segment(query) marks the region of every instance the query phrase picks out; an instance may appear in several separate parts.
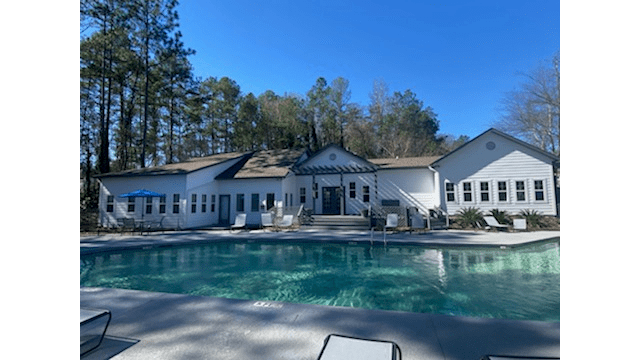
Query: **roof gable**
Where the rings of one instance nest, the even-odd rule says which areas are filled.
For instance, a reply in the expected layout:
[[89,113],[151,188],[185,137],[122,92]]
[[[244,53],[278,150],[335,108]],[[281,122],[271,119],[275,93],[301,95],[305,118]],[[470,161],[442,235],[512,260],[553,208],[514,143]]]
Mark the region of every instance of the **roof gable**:
[[281,150],[274,150],[260,151],[249,154],[248,156],[216,177],[216,180],[240,179],[261,178],[283,178],[288,174],[292,166],[299,162],[301,158],[305,154],[305,150],[289,150],[283,149]]
[[486,131],[452,151],[441,157],[432,163],[433,167],[439,165],[454,154],[463,153],[473,146],[472,144],[475,144],[492,135],[498,136],[517,145],[532,151],[541,156],[547,158],[551,162],[559,162],[559,157],[516,138],[493,128]]
[[299,175],[320,174],[347,173],[369,172],[377,170],[378,166],[369,161],[354,154],[335,144],[330,144],[321,149],[293,168],[294,172]]

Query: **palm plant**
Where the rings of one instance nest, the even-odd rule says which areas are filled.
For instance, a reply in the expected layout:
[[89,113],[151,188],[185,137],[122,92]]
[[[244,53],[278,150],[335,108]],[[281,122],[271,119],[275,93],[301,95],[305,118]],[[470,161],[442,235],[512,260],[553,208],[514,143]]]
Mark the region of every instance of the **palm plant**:
[[525,218],[527,222],[528,226],[534,227],[538,227],[540,224],[541,216],[542,215],[535,210],[526,209],[524,209],[520,211],[519,215]]
[[467,208],[462,208],[457,212],[458,217],[458,221],[462,227],[475,227],[477,223],[479,223],[482,219],[482,213],[480,209],[473,207],[465,207]]
[[501,224],[506,224],[510,223],[510,219],[508,216],[506,211],[500,210],[496,208],[490,210],[490,214]]

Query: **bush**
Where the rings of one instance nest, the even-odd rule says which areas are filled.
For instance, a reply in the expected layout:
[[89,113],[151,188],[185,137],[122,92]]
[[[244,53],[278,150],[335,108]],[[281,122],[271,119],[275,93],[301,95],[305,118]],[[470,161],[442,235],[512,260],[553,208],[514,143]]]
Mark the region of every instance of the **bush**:
[[527,222],[527,226],[531,228],[536,228],[540,227],[541,214],[540,214],[535,210],[534,210],[525,209],[520,211],[519,215],[526,219]]
[[457,220],[462,228],[472,227],[472,228],[477,226],[476,224],[484,219],[481,210],[477,208],[473,207],[466,207],[468,208],[463,208],[458,211],[457,216]]
[[501,224],[507,224],[511,223],[511,220],[508,215],[506,211],[502,211],[496,208],[491,210],[490,209],[490,214]]

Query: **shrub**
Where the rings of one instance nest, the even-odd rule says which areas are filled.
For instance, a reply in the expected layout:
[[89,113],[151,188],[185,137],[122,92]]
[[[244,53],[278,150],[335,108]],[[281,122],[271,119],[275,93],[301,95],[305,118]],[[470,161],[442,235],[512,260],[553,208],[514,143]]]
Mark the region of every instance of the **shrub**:
[[527,222],[527,226],[534,228],[536,228],[540,226],[540,224],[541,214],[534,210],[525,209],[520,211],[519,215],[525,218]]
[[490,209],[490,213],[499,223],[503,224],[507,224],[511,222],[510,218],[508,216],[506,211],[502,211],[496,208],[491,210]]
[[463,208],[459,210],[457,214],[458,216],[458,220],[460,224],[463,228],[466,227],[476,227],[477,223],[483,220],[482,213],[480,209],[473,207],[466,207],[468,208]]

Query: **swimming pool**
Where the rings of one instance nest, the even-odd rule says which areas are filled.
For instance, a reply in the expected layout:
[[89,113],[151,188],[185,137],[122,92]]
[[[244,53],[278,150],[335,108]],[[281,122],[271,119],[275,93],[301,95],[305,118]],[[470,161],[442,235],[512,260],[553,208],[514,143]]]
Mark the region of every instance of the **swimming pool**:
[[287,243],[234,241],[81,255],[81,286],[116,288],[267,301],[273,301],[466,316],[526,320],[559,321],[560,305],[560,254],[559,239],[513,249],[444,247],[436,248],[408,245],[380,245],[320,243]]

